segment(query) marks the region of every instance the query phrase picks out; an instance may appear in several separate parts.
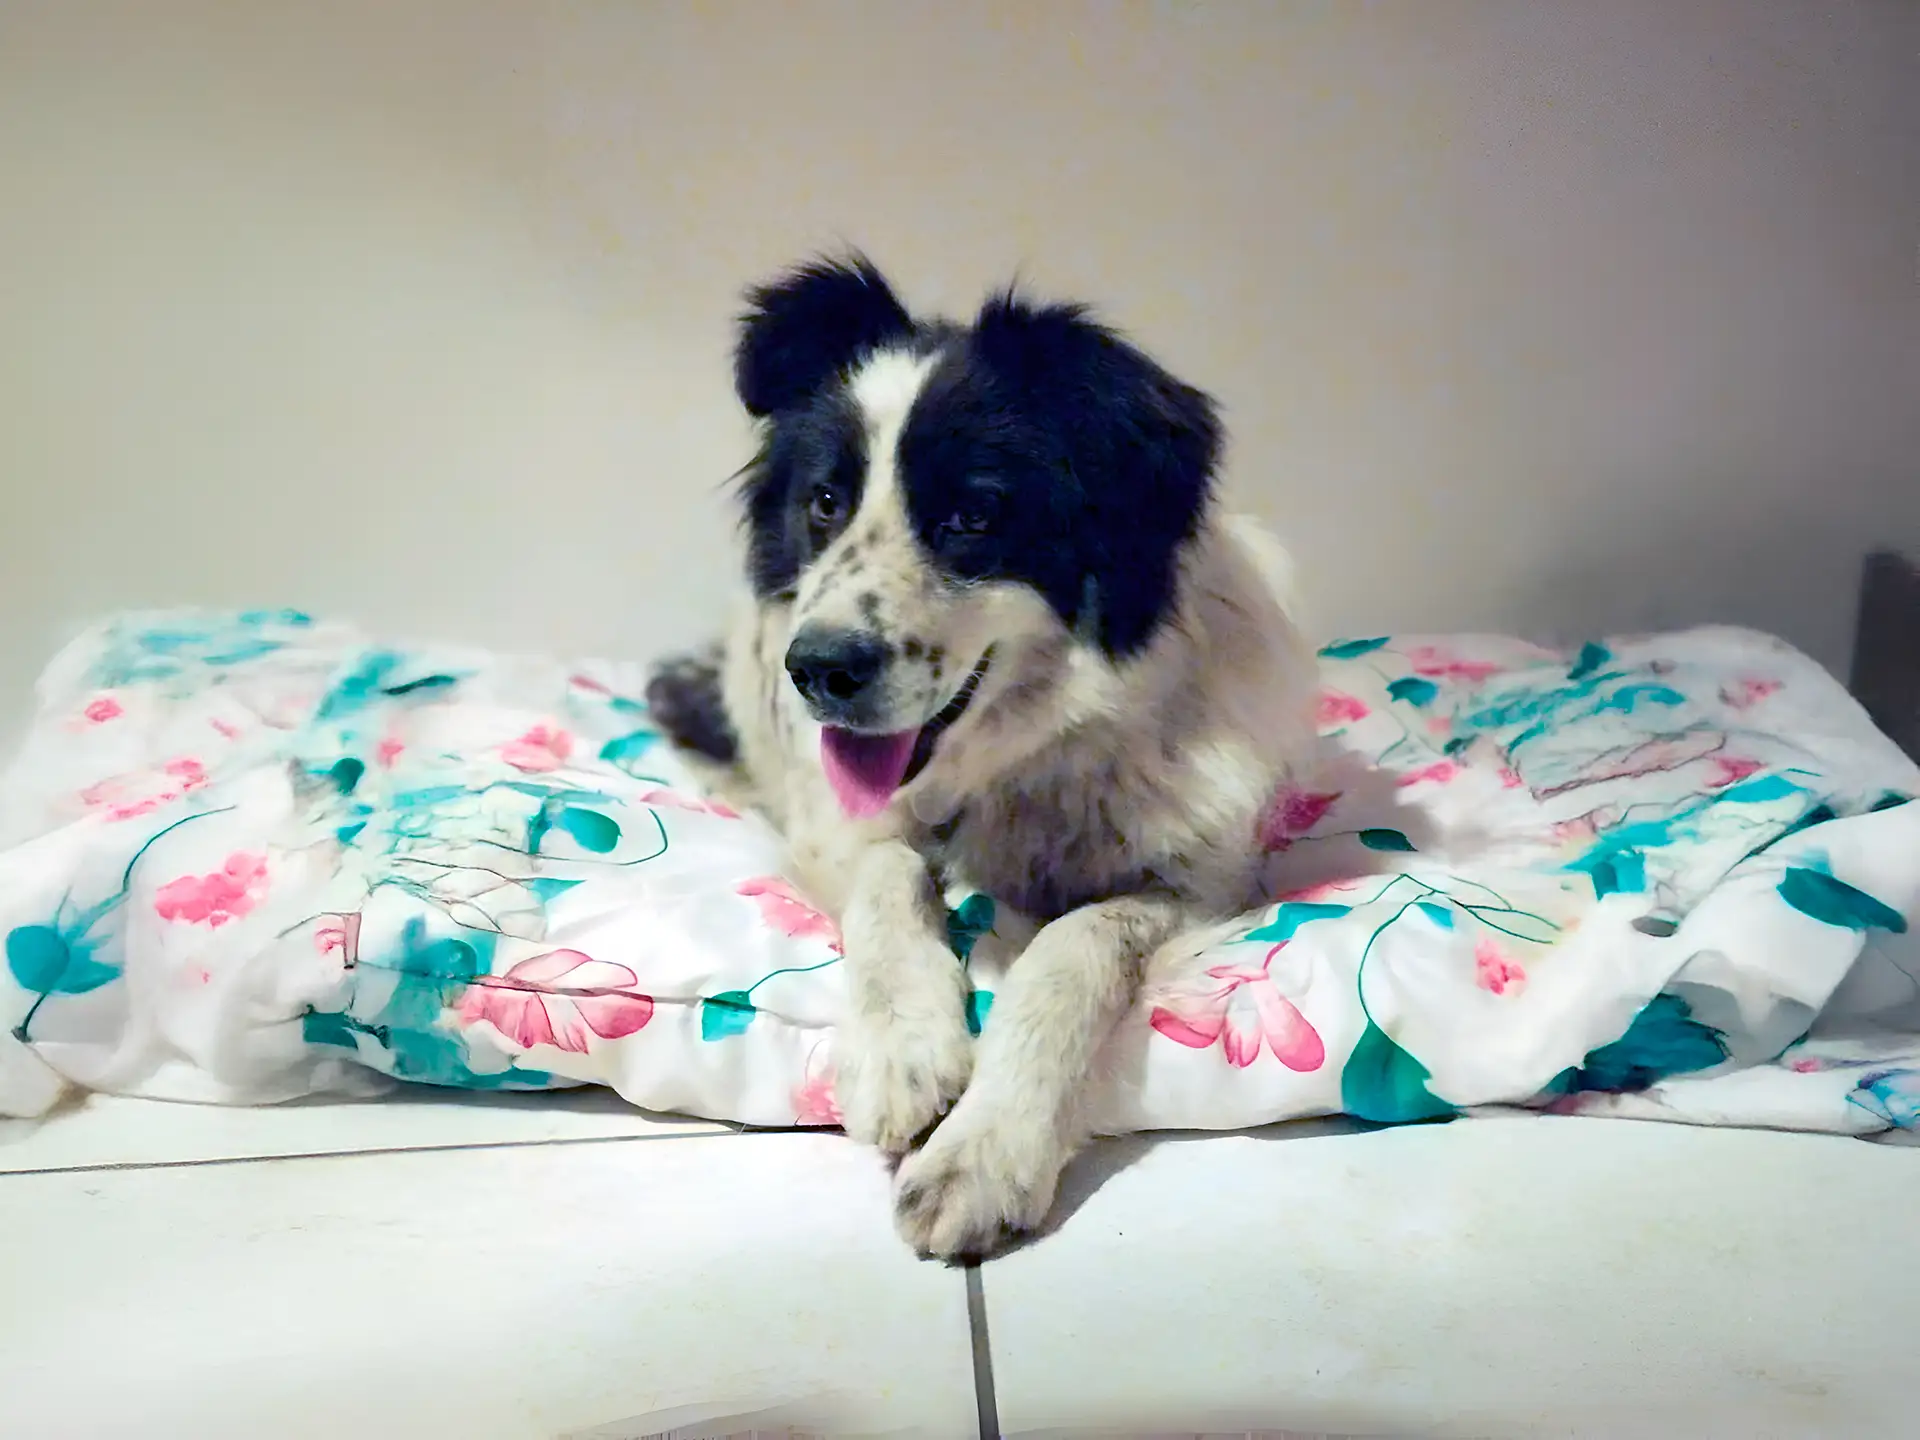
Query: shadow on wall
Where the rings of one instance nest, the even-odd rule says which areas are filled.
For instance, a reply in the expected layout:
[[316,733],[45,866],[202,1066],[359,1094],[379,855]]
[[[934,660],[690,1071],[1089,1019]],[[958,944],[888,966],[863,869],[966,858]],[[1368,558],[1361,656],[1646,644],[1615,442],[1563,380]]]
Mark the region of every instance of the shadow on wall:
[[1736,621],[1783,637],[1844,677],[1853,642],[1854,607],[1861,558],[1876,542],[1876,527],[1829,499],[1846,499],[1844,489],[1830,489],[1815,477],[1797,494],[1761,496],[1739,507],[1708,502],[1677,485],[1659,505],[1602,517],[1564,536],[1558,548],[1542,556],[1513,594],[1512,613],[1532,617],[1532,638],[1568,645],[1602,634],[1645,632]]

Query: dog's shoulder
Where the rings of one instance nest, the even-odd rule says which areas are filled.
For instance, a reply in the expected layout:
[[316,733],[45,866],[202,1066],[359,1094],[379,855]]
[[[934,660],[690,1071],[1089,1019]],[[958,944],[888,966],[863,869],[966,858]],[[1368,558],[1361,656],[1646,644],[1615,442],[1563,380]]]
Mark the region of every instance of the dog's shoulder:
[[1203,909],[1236,908],[1257,880],[1257,827],[1276,790],[1301,775],[1311,756],[1316,673],[1310,648],[1294,620],[1286,553],[1253,523],[1227,517],[1197,535],[1185,566],[1179,612],[1141,657],[1123,666],[1095,668],[1061,681],[1071,699],[1053,709],[1037,705],[1022,713],[1055,731],[929,826],[923,840],[974,884],[1040,914],[1057,913],[1103,895],[1144,888],[1172,889]]

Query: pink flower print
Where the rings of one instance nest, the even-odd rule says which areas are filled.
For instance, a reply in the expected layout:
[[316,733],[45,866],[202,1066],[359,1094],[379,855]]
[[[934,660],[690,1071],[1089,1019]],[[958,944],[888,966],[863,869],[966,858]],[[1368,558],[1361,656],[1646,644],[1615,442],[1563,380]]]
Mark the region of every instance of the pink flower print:
[[1778,692],[1782,687],[1782,683],[1776,679],[1748,678],[1739,679],[1722,688],[1720,694],[1722,701],[1733,709],[1740,710],[1750,708]]
[[205,875],[180,877],[161,886],[155,895],[154,908],[161,919],[219,927],[250,912],[269,888],[265,856],[239,851],[228,857],[222,869]]
[[403,742],[392,736],[387,736],[381,740],[376,748],[376,759],[383,768],[391,768],[405,749]]
[[313,933],[316,950],[323,956],[339,951],[343,964],[352,965],[357,961],[357,946],[362,917],[357,911],[324,918]]
[[1705,782],[1708,789],[1725,788],[1751,776],[1763,768],[1763,763],[1756,759],[1715,756],[1710,759],[1716,773]]
[[106,808],[107,819],[116,821],[133,818],[157,807],[162,802],[156,798],[121,803],[119,798],[125,791],[124,780],[117,778],[97,782],[80,792],[80,800],[91,809]]
[[1597,839],[1599,828],[1593,814],[1555,822],[1549,828],[1554,841],[1561,846],[1589,846]]
[[1502,995],[1511,990],[1516,992],[1525,984],[1527,976],[1523,967],[1503,954],[1491,939],[1482,937],[1475,946],[1476,984],[1495,995]]
[[708,814],[723,819],[736,820],[740,818],[739,813],[719,800],[704,799],[667,788],[657,788],[641,794],[638,798],[639,802],[650,806],[674,809],[690,813]]
[[1498,774],[1501,787],[1507,789],[1514,789],[1521,788],[1524,783],[1520,774],[1509,765],[1502,765],[1499,769]]
[[1317,706],[1317,724],[1324,728],[1355,722],[1364,719],[1371,713],[1369,707],[1361,700],[1346,692],[1330,688],[1320,690]]
[[543,1045],[574,1053],[588,1053],[591,1035],[611,1041],[637,1033],[652,1019],[654,999],[634,991],[638,976],[624,965],[594,959],[578,951],[562,948],[515,964],[504,975],[480,977],[466,988],[457,1010],[464,1024],[486,1023],[524,1051]]
[[800,897],[789,882],[778,876],[765,876],[739,882],[735,893],[755,901],[764,923],[790,938],[823,938],[837,951],[841,948],[840,934],[834,922]]
[[525,734],[501,747],[501,757],[510,765],[524,772],[545,772],[560,768],[573,752],[572,736],[564,729],[540,724],[532,727]]
[[1448,783],[1460,774],[1460,766],[1452,760],[1440,760],[1419,769],[1402,774],[1396,781],[1397,786],[1403,788],[1425,783]]
[[1222,984],[1203,993],[1177,997],[1151,1011],[1150,1024],[1159,1034],[1193,1049],[1208,1049],[1218,1040],[1229,1063],[1239,1069],[1252,1065],[1265,1047],[1286,1067],[1299,1073],[1319,1070],[1325,1059],[1325,1047],[1318,1033],[1289,999],[1282,995],[1268,972],[1273,959],[1286,945],[1286,941],[1272,947],[1259,967],[1223,965],[1210,967],[1205,973]]
[[1257,836],[1262,850],[1269,853],[1284,850],[1296,839],[1306,835],[1332,808],[1340,798],[1340,792],[1311,792],[1282,787],[1275,794],[1258,823]]
[[96,725],[107,723],[124,715],[124,709],[118,700],[110,695],[106,695],[95,699],[85,707],[83,713],[86,720]]
[[209,722],[212,729],[223,738],[230,741],[237,740],[240,735],[239,729],[232,723],[214,716]]
[[604,684],[587,675],[581,673],[577,673],[569,677],[569,685],[584,690],[592,694],[607,695],[611,693]]
[[834,1091],[835,1073],[825,1043],[821,1041],[809,1054],[805,1078],[794,1090],[791,1098],[796,1114],[796,1125],[806,1127],[830,1127],[842,1125],[843,1120]]
[[104,808],[109,821],[121,821],[146,815],[207,783],[207,775],[200,761],[190,758],[179,758],[166,763],[159,772],[142,772],[112,777],[98,782],[79,793],[82,802],[90,808]]
[[1790,1068],[1793,1072],[1802,1074],[1817,1073],[1823,1068],[1819,1060],[1809,1057],[1801,1057],[1790,1062]]
[[1476,684],[1483,682],[1502,668],[1498,662],[1466,659],[1452,655],[1439,646],[1415,646],[1406,655],[1415,673],[1423,677],[1451,679]]
[[193,757],[181,757],[169,761],[163,766],[164,773],[180,782],[180,788],[183,793],[206,784],[207,778],[203,763]]

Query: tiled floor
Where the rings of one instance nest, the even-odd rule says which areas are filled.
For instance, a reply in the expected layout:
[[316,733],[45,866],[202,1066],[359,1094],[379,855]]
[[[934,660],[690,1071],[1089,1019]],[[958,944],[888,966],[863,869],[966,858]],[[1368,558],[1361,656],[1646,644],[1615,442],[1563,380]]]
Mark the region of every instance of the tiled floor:
[[1887,1436],[1916,1433],[1912,1337],[1920,1327],[1920,1260],[1908,1235],[1920,1202],[1920,1155],[1843,1139],[1623,1122],[1513,1118],[1340,1136],[1241,1135],[1116,1144],[1105,1158],[1111,1173],[1053,1240],[990,1266],[985,1284],[1000,1424],[1009,1434],[1069,1426],[1230,1431],[1276,1426],[1362,1435]]
[[453,1148],[536,1145],[597,1140],[728,1134],[730,1126],[639,1112],[610,1091],[595,1087],[555,1094],[473,1095],[403,1087],[373,1102],[303,1102],[258,1109],[159,1103],[99,1095],[44,1124],[0,1119],[0,1175],[25,1172]]
[[101,1099],[41,1127],[0,1126],[0,1400],[17,1436],[631,1436],[764,1411],[824,1434],[978,1435],[983,1405],[1005,1434],[1159,1432],[1284,1427],[1379,1435],[1892,1435],[1907,1428],[1920,1288],[1908,1218],[1920,1208],[1920,1152],[1827,1139],[1590,1121],[1500,1120],[1373,1134],[1300,1126],[1250,1136],[1150,1138],[1103,1145],[1073,1173],[1057,1233],[971,1276],[914,1261],[893,1239],[879,1163],[835,1136],[754,1134],[636,1115],[597,1095],[479,1100],[422,1093],[371,1102],[241,1112]]
[[[976,1434],[966,1295],[961,1274],[915,1263],[892,1238],[879,1162],[834,1136],[748,1135],[646,1119],[572,1096],[507,1103],[432,1096],[251,1112],[100,1101],[0,1147],[11,1172],[0,1184],[0,1394],[12,1435],[534,1437],[633,1429],[661,1411],[732,1415],[782,1403],[833,1429]],[[117,1135],[129,1160],[108,1168]]]

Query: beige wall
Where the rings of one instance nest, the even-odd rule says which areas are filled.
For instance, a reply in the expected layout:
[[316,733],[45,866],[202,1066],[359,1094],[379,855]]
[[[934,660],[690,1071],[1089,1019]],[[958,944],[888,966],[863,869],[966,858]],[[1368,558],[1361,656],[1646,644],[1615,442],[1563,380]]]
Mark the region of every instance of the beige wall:
[[1779,0],[1403,0],[1399,3],[925,3],[921,0],[577,3],[0,0],[0,714],[61,631],[102,608],[139,602],[293,603],[396,630],[568,651],[641,653],[709,626],[730,564],[722,480],[746,454],[723,363],[738,286],[805,249],[844,237],[870,248],[914,302],[959,308],[1017,268],[1045,289],[1092,299],[1230,408],[1233,489],[1292,539],[1323,629],[1494,627],[1551,635],[1722,618],[1778,629],[1831,664],[1845,661],[1858,552],[1879,539],[1920,545],[1920,5]]

